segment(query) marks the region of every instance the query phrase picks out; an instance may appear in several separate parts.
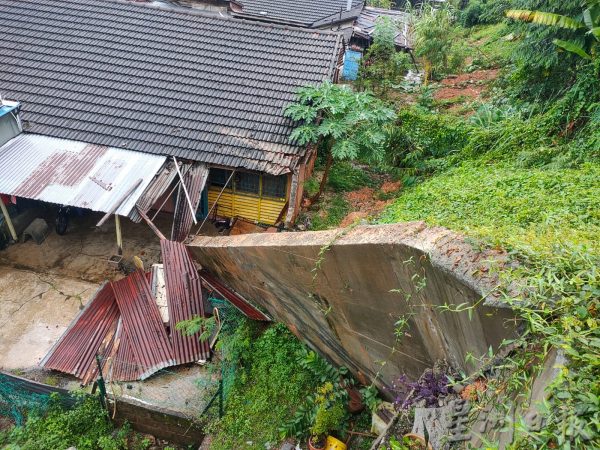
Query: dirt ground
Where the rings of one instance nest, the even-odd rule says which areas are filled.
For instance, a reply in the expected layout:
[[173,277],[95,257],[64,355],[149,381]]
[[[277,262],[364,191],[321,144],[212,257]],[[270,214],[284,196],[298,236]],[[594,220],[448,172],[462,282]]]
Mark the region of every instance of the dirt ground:
[[94,294],[98,285],[93,283],[74,279],[0,266],[0,369],[9,370],[24,370],[36,366],[66,329],[71,321]]
[[[61,237],[54,231],[51,220],[47,218],[51,231],[42,244],[38,245],[30,240],[24,243],[17,243],[0,252],[0,264],[53,275],[70,277],[97,283],[119,275],[107,262],[109,258],[117,253],[115,225],[114,219],[110,219],[101,227],[95,226],[103,215],[93,213],[86,216],[71,218],[67,233]],[[121,219],[124,257],[129,262],[135,254],[147,265],[160,260],[160,241],[145,223],[136,224],[127,219]],[[157,224],[165,234],[169,232],[168,216],[158,218]]]
[[402,185],[401,182],[396,182],[385,180],[378,191],[369,187],[365,187],[359,190],[346,193],[344,197],[349,204],[352,211],[340,222],[340,227],[345,227],[350,225],[359,220],[374,216],[382,212],[387,206],[393,202],[393,199],[382,200],[379,194],[392,194],[400,190]]
[[490,69],[488,70],[477,70],[470,73],[466,73],[446,78],[441,81],[441,87],[435,92],[434,97],[436,101],[450,100],[462,97],[471,100],[479,100],[487,90],[487,85],[498,76],[499,69]]

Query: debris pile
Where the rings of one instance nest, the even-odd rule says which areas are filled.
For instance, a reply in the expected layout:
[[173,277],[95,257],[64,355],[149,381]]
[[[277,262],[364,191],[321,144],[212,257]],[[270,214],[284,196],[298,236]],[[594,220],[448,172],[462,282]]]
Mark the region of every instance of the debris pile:
[[166,367],[209,359],[211,350],[207,341],[200,342],[197,335],[187,336],[176,330],[176,323],[197,316],[205,317],[201,280],[187,249],[183,244],[162,239],[161,244],[168,321],[164,323],[156,298],[161,287],[155,284],[163,278],[156,276],[155,269],[145,272],[140,269],[120,280],[103,285],[91,301],[86,306],[40,364],[43,368],[56,370],[74,375],[87,384],[97,378],[99,365],[106,381],[125,381],[142,380]]

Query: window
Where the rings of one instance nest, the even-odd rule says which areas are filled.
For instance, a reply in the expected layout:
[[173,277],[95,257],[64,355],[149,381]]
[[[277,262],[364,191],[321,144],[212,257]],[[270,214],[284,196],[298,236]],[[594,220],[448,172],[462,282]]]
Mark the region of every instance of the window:
[[[209,177],[210,185],[218,186],[223,187],[231,175],[231,171],[223,169],[211,168],[209,173]],[[231,188],[231,181],[229,186]]]
[[259,195],[260,177],[258,174],[240,172],[235,175],[236,181],[236,191]]
[[279,198],[286,198],[287,176],[275,176],[263,175],[262,182],[262,194],[263,196]]

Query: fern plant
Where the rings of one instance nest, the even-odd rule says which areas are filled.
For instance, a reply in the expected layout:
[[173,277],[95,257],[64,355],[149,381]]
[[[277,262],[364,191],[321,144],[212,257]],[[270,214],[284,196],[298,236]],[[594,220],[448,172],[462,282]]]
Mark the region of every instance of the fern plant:
[[579,31],[583,31],[583,44],[570,40],[553,39],[555,46],[589,60],[595,59],[597,47],[600,40],[600,0],[586,0],[582,5],[583,11],[579,17],[572,17],[564,15],[542,11],[522,10],[510,10],[506,12],[507,17],[517,20],[548,26]]

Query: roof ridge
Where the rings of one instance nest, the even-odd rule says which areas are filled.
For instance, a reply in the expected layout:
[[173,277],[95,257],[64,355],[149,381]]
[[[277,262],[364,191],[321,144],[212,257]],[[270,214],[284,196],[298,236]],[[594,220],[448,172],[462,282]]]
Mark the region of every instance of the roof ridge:
[[[246,19],[229,16],[225,17],[212,14],[208,14],[203,11],[199,11],[192,8],[188,10],[183,9],[170,8],[159,5],[142,2],[133,2],[129,0],[96,0],[93,2],[89,0],[78,0],[78,3],[85,3],[93,5],[101,4],[101,2],[119,4],[167,12],[176,14],[194,16],[224,21],[228,21],[247,25],[249,24],[259,26],[266,29],[275,28],[286,30],[293,30],[308,34],[314,34],[333,35],[342,34],[338,31],[317,29],[309,29],[300,26],[286,25],[269,22],[255,21],[249,21]],[[52,1],[66,1],[64,0],[49,0]]]

